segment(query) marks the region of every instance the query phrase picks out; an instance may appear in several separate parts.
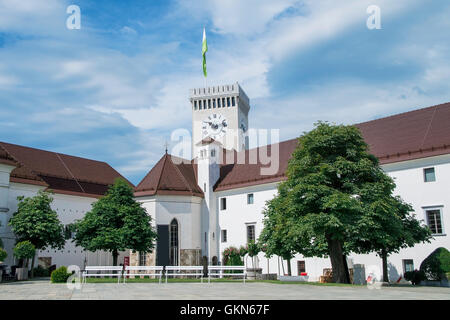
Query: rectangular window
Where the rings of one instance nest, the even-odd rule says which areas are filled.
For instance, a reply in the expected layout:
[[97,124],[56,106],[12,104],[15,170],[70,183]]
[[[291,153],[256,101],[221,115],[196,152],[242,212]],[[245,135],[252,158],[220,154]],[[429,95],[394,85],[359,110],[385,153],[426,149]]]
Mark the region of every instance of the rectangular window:
[[213,108],[216,108],[216,99],[213,99]]
[[221,198],[220,201],[220,210],[226,210],[226,198]]
[[197,110],[197,101],[194,101],[194,110]]
[[403,262],[403,270],[405,274],[405,272],[414,271],[414,264],[412,259],[404,259]]
[[211,109],[211,101],[209,98],[208,103],[208,109]]
[[217,105],[219,109],[221,106],[221,100],[219,97],[217,100]]
[[146,266],[146,260],[147,256],[145,252],[139,252],[139,265],[142,266]]
[[225,103],[226,99],[224,98],[222,98],[222,107],[226,107],[226,101]]
[[221,230],[221,242],[227,242],[227,230]]
[[255,233],[255,225],[247,225],[247,243],[254,242],[256,240]]
[[247,204],[253,204],[254,202],[254,195],[253,193],[251,194],[247,194]]
[[435,169],[433,168],[425,168],[424,171],[424,182],[431,182],[436,181],[435,173]]
[[439,209],[431,209],[425,211],[426,213],[427,223],[433,234],[443,234],[442,222],[441,217],[441,210]]
[[231,98],[227,97],[227,107],[230,107],[230,99]]
[[235,106],[235,97],[232,97],[232,106]]
[[298,273],[298,275],[302,275],[300,274],[306,272],[305,263],[305,261],[297,261]]

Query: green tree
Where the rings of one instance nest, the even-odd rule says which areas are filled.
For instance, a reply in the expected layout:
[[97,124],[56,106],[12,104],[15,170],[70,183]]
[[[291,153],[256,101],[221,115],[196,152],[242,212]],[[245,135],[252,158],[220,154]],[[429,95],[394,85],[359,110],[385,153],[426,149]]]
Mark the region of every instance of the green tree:
[[428,242],[431,237],[431,230],[426,226],[422,226],[420,222],[411,214],[413,211],[412,207],[397,196],[393,196],[395,185],[392,179],[386,175],[377,183],[373,183],[364,187],[360,191],[360,199],[365,209],[365,213],[359,222],[359,229],[363,237],[356,238],[354,249],[364,253],[375,251],[382,258],[383,282],[389,282],[387,259],[390,254],[397,253],[404,248],[411,247],[420,242]]
[[[291,157],[286,174],[288,179],[279,185],[278,194],[267,206],[265,228],[278,230],[275,234],[286,235],[280,239],[278,245],[291,252],[299,253],[307,257],[317,256],[321,257],[330,256],[333,273],[333,282],[348,283],[350,279],[345,257],[351,252],[367,252],[374,249],[367,245],[368,236],[365,217],[372,214],[371,205],[374,199],[367,199],[360,195],[376,187],[390,196],[395,185],[379,166],[377,158],[368,152],[368,147],[358,129],[354,126],[332,125],[319,121],[313,130],[300,137],[298,146]],[[394,206],[399,205],[392,197],[388,197]],[[380,226],[380,234],[386,233]]]
[[29,241],[28,240],[17,243],[13,250],[13,253],[15,257],[19,259],[20,263],[20,267],[23,267],[28,268],[28,262],[30,258],[34,258],[36,249],[35,246]]
[[115,182],[109,189],[105,196],[100,199],[92,205],[92,210],[86,213],[83,219],[77,221],[74,226],[76,233],[74,239],[76,245],[80,246],[89,251],[103,250],[110,251],[113,256],[113,264],[117,265],[118,252],[129,249],[141,252],[151,252],[154,247],[154,242],[156,238],[156,234],[151,225],[151,218],[140,204],[134,200],[132,187],[123,179],[117,178]]
[[[26,198],[22,196],[17,197],[18,201],[18,209],[13,215],[9,222],[12,230],[15,234],[18,242],[29,240],[37,250],[43,250],[49,247],[56,249],[61,249],[65,246],[64,234],[63,232],[64,228],[59,219],[56,211],[52,210],[51,205],[53,198],[49,192],[39,191],[36,196]],[[33,256],[32,265],[33,267],[35,256]],[[33,278],[33,270],[31,276]]]
[[263,221],[264,227],[258,239],[260,243],[265,249],[265,254],[268,258],[273,255],[278,255],[288,262],[288,274],[291,275],[291,270],[290,261],[293,257],[295,253],[295,248],[299,247],[296,243],[296,239],[293,238],[292,230],[289,226],[289,217],[286,213],[287,209],[287,195],[286,190],[282,187],[280,187],[278,196],[271,200],[267,201],[266,206],[263,212],[264,216],[264,220]]

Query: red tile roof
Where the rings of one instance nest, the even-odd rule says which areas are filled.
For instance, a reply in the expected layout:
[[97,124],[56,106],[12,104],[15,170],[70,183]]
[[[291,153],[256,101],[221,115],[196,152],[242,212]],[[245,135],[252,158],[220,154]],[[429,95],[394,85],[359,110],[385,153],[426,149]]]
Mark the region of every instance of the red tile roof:
[[365,141],[369,144],[370,152],[377,156],[381,164],[410,160],[450,153],[450,103],[445,103],[439,105],[428,107],[383,118],[358,124],[355,124],[361,131]]
[[[3,152],[16,162],[17,168],[11,172],[11,181],[14,182],[36,184],[48,187],[57,193],[94,197],[98,197],[104,195],[110,185],[113,184],[115,179],[120,177],[127,181],[126,179],[110,166],[107,163],[63,154],[6,143],[0,141],[0,159]],[[132,186],[131,182],[127,182]]]
[[[366,142],[369,146],[369,151],[379,159],[381,164],[397,162],[422,158],[450,153],[450,103],[437,105],[358,124],[354,125],[359,128]],[[297,144],[297,138],[279,143],[280,163],[278,172],[274,175],[264,176],[260,174],[260,170],[265,166],[260,163],[256,164],[248,164],[248,158],[249,150],[243,151],[247,160],[246,164],[238,164],[222,165],[221,170],[221,177],[215,187],[215,191],[219,191],[279,181],[286,179],[285,172],[289,159]]]
[[190,161],[173,156],[166,153],[151,170],[135,189],[135,197],[153,195],[157,194],[162,195],[188,195],[192,196],[203,197],[203,193],[197,184],[196,173],[196,169],[192,162]]

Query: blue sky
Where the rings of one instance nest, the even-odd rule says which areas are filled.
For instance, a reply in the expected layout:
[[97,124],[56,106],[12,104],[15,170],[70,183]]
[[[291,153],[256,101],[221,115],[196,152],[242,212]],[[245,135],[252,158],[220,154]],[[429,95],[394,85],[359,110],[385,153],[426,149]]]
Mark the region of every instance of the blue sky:
[[[188,97],[189,88],[204,85],[201,67],[201,42],[203,26],[206,26],[209,50],[207,54],[208,85],[216,85],[238,81],[251,99],[250,128],[279,128],[282,140],[293,138],[310,129],[317,120],[351,124],[450,101],[450,2],[446,0],[423,1],[413,0],[372,0],[322,1],[270,0],[148,1],[72,0],[22,1],[0,0],[0,140],[8,142],[106,161],[136,184],[160,158],[172,131],[179,128],[191,129],[191,113]],[[81,8],[81,30],[66,29],[66,7],[73,3]],[[381,8],[381,30],[370,30],[366,27],[367,7],[374,4]]]

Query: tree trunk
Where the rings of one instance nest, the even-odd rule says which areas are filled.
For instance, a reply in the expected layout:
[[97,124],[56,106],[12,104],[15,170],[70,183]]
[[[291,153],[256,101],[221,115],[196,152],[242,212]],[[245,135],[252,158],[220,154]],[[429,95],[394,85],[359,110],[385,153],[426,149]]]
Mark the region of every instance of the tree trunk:
[[286,262],[287,260],[288,268],[288,275],[291,276],[292,275],[291,268],[291,262],[290,264],[291,260],[292,259],[287,259]]
[[385,250],[383,249],[381,252],[382,263],[383,273],[383,282],[389,282],[388,272],[387,261],[387,254]]
[[346,274],[348,273],[348,268],[345,267],[343,256],[342,246],[340,241],[331,238],[331,236],[327,236],[327,240],[329,253],[332,267],[333,282],[338,283],[349,283],[349,281]]
[[118,251],[117,250],[113,250],[112,252],[113,258],[113,266],[117,266],[118,255]]
[[352,283],[351,282],[348,266],[347,262],[347,258],[346,255],[343,255],[343,259],[345,270],[345,275],[348,282],[348,283]]
[[34,276],[34,269],[35,255],[33,255],[31,267],[31,278],[35,277]]

